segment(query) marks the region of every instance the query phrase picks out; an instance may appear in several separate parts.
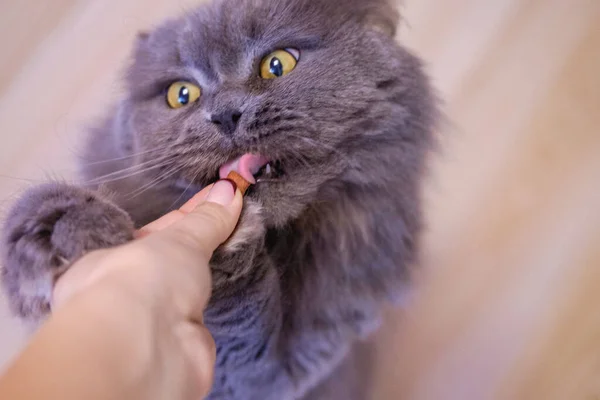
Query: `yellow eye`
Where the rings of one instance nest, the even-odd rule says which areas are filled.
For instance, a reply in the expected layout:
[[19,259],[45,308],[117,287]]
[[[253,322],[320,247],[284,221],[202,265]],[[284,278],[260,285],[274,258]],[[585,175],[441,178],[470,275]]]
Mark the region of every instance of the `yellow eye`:
[[176,82],[170,85],[168,89],[167,96],[167,102],[170,107],[174,109],[180,108],[185,106],[196,101],[200,98],[201,94],[201,88],[196,85],[189,82],[182,81]]
[[260,74],[263,79],[275,79],[283,76],[291,72],[296,66],[299,60],[300,54],[298,50],[292,49],[286,49],[284,50],[278,50],[272,53],[262,60],[260,70]]

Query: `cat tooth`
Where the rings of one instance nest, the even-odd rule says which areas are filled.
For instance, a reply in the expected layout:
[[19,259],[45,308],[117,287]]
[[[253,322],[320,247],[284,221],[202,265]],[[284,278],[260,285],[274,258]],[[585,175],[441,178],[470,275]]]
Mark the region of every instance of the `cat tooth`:
[[270,163],[266,165],[265,174],[268,176],[270,176],[272,171],[272,169]]

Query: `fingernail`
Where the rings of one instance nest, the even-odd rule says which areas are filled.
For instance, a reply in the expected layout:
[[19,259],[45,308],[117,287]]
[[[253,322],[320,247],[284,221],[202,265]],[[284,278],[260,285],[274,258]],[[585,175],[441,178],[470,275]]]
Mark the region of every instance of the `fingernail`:
[[213,188],[211,190],[206,199],[207,201],[219,204],[225,206],[231,204],[235,196],[235,193],[237,189],[236,185],[232,182],[228,180],[221,180],[214,184]]
[[227,179],[223,179],[228,182],[233,186],[234,194],[235,194],[236,190],[237,192],[238,187],[235,181],[231,179],[225,178]]

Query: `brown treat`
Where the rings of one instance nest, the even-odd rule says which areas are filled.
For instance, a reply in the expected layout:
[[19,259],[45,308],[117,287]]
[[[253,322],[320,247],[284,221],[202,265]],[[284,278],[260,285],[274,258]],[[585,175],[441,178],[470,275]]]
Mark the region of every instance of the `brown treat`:
[[227,179],[233,182],[241,192],[243,196],[245,194],[247,190],[252,184],[249,182],[243,177],[235,171],[232,171],[228,174]]

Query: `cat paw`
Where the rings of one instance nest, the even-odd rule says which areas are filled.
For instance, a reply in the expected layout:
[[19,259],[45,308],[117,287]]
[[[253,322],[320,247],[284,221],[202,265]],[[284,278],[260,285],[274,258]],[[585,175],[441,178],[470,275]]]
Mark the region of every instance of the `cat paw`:
[[88,252],[99,249],[112,247],[128,242],[133,238],[134,226],[128,214],[97,193],[64,184],[52,183],[33,188],[25,193],[8,214],[3,229],[2,241],[3,257],[2,281],[11,307],[14,313],[25,319],[35,321],[43,318],[49,313],[52,291],[55,281],[71,264]]

